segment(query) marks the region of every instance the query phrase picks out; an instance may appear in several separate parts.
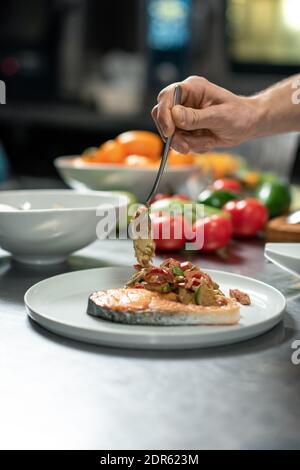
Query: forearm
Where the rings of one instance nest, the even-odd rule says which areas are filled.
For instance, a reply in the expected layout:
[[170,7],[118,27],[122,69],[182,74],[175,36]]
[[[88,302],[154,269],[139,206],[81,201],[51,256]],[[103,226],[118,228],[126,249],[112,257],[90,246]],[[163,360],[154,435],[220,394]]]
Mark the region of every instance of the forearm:
[[296,75],[285,80],[252,97],[248,98],[249,102],[253,105],[256,122],[254,123],[251,137],[259,137],[276,134],[295,131],[300,131],[300,75]]

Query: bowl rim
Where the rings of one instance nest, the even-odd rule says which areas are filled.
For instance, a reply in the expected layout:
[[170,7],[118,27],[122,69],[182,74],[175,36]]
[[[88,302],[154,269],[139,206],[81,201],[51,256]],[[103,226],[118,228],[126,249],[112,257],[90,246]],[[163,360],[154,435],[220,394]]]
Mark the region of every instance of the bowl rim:
[[[89,170],[111,170],[141,172],[157,173],[158,168],[147,168],[133,167],[125,165],[117,164],[113,165],[109,164],[84,164],[83,162],[81,166],[72,165],[68,162],[74,159],[82,156],[80,155],[68,155],[64,156],[61,156],[54,159],[54,164],[56,168],[61,169],[71,169],[82,170],[80,169]],[[193,171],[199,169],[199,167],[196,163],[192,165],[187,165],[167,167],[166,168],[165,172],[170,173],[178,173],[183,172],[188,173]]]
[[[79,191],[72,189],[33,189],[31,190],[6,190],[0,191],[0,197],[4,195],[22,195],[26,196],[42,194],[45,195],[65,195],[67,194],[77,196],[93,196],[98,197],[100,196],[105,198],[112,197],[118,198],[118,203],[108,203],[103,200],[102,207],[108,204],[110,208],[115,208],[122,209],[128,206],[128,198],[123,194],[118,194],[118,191],[105,191],[89,190]],[[11,214],[22,214],[22,216],[26,216],[26,214],[43,214],[45,213],[50,214],[68,212],[82,212],[95,211],[100,207],[101,203],[100,201],[96,206],[76,207],[69,208],[65,207],[59,208],[39,209],[17,210],[19,209],[5,210],[0,210],[0,215]]]

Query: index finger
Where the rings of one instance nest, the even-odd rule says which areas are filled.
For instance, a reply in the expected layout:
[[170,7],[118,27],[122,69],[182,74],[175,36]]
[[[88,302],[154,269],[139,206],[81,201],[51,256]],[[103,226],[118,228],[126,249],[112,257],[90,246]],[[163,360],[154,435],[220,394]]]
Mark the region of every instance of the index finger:
[[157,99],[158,103],[157,108],[156,119],[164,135],[167,137],[171,136],[175,131],[176,126],[175,125],[171,111],[173,107],[173,101],[175,89],[176,85],[180,85],[181,89],[181,104],[185,104],[188,100],[189,95],[189,91],[195,80],[200,81],[200,77],[190,77],[185,80],[181,82],[177,82],[170,85],[163,89],[159,94]]
[[175,126],[171,112],[173,105],[173,100],[174,96],[175,88],[178,85],[182,86],[182,82],[178,83],[174,83],[168,86],[161,91],[158,96],[157,101],[158,101],[156,118],[159,126],[166,137],[172,136],[175,131]]

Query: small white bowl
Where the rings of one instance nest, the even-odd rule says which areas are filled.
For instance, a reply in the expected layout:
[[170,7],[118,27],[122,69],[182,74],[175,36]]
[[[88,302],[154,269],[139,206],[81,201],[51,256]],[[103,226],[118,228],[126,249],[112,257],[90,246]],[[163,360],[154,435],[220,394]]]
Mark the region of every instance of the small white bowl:
[[[20,262],[34,264],[48,264],[59,263],[65,260],[71,253],[88,245],[97,239],[96,229],[101,218],[96,212],[99,207],[115,213],[117,219],[119,209],[127,207],[127,198],[111,193],[87,191],[83,193],[77,193],[72,190],[33,190],[31,191],[0,191],[0,247],[11,253],[14,258]],[[6,207],[1,208],[1,203],[14,207],[10,210]],[[31,207],[26,210],[18,210],[22,205]],[[98,234],[101,238],[105,238],[104,234]]]
[[[85,189],[100,190],[115,190],[128,191],[134,193],[140,202],[145,201],[154,183],[158,168],[145,168],[131,167],[124,165],[88,164],[76,160],[80,156],[70,156],[68,157],[60,157],[55,160],[54,163],[63,180],[72,188],[79,190]],[[160,184],[159,192],[184,192],[188,190],[189,179],[193,176],[201,174],[199,167],[195,165],[188,166],[168,167],[165,171]]]

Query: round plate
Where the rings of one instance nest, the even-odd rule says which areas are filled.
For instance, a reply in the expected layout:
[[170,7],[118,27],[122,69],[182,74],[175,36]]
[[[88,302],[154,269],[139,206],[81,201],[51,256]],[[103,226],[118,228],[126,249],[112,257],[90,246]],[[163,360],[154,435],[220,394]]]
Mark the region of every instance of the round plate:
[[226,272],[211,270],[206,271],[221,287],[226,295],[230,288],[236,288],[246,292],[251,296],[252,305],[245,307],[241,306],[241,319],[238,325],[228,326],[148,326],[118,324],[89,316],[86,312],[89,295],[95,291],[123,286],[134,271],[130,268],[118,268],[112,267],[86,270],[59,275],[40,282],[29,289],[25,295],[25,303],[29,316],[43,327],[57,334],[81,341],[96,344],[117,347],[148,349],[188,349],[214,346],[238,342],[261,334],[270,329],[280,321],[286,304],[284,296],[274,288],[262,282],[246,277]]

